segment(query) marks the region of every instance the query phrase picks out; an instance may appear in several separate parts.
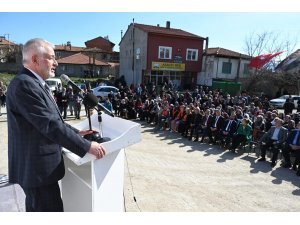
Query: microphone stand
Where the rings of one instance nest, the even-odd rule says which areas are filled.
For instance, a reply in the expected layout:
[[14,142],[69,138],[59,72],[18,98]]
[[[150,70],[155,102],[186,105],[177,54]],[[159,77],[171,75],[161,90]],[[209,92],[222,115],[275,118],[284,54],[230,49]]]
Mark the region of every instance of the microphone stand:
[[112,140],[108,137],[103,137],[102,124],[101,125],[102,121],[102,112],[99,106],[98,105],[98,109],[96,109],[98,113],[98,119],[100,134],[102,143],[103,142],[109,141]]
[[[94,131],[93,132],[94,133],[84,135],[84,138],[90,141],[94,141],[100,143],[106,142],[111,140],[111,138],[107,137],[103,137],[102,134],[102,126],[101,121],[102,123],[102,117],[101,115],[102,113],[98,106],[98,109],[95,108],[96,109],[98,113],[98,117],[99,127],[100,132]],[[90,107],[87,103],[87,111],[89,126],[89,130],[91,130],[92,132],[91,118],[90,110],[94,108],[94,107]]]

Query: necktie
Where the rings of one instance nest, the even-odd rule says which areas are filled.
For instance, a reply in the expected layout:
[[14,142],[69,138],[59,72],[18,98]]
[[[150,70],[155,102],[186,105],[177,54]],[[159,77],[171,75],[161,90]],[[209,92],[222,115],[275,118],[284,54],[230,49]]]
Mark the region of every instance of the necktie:
[[204,125],[207,126],[207,124],[209,116],[207,116],[206,120]]
[[61,114],[56,102],[56,101],[52,93],[52,92],[47,84],[45,82],[44,87],[45,89],[51,97],[51,99],[57,111],[58,111],[61,118],[63,121],[63,117],[62,119]]
[[227,128],[226,126],[226,130],[227,132],[230,126],[232,121],[230,120],[228,123]]
[[53,95],[48,85],[47,84],[46,82],[44,86],[45,88],[48,92],[53,99]]
[[297,130],[296,134],[293,141],[293,145],[296,145],[297,143],[298,138],[299,134],[299,130]]
[[219,116],[217,116],[215,122],[214,127],[217,127],[217,123],[219,118]]

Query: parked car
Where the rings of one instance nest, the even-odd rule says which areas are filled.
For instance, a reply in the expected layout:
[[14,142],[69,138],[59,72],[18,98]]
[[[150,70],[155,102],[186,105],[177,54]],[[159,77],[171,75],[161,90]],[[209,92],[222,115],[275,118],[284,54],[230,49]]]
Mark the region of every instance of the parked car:
[[97,87],[92,89],[94,95],[103,100],[107,98],[109,93],[112,92],[114,96],[115,95],[119,92],[119,89],[113,86],[99,86]]
[[[280,97],[275,99],[270,100],[270,104],[276,107],[277,108],[283,108],[283,106],[286,101],[289,97],[289,95],[284,95]],[[300,98],[300,96],[296,95],[291,95],[293,99],[295,107],[296,109],[298,105],[297,103]]]
[[59,83],[62,88],[62,83],[60,79],[58,78],[49,78],[45,80],[45,81],[49,87],[51,91],[54,91],[58,89],[58,85]]

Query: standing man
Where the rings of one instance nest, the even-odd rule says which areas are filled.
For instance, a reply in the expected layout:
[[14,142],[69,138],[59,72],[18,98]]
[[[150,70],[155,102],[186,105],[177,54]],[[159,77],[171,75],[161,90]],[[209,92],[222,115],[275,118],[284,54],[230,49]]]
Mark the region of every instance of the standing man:
[[295,106],[294,103],[294,102],[291,96],[289,96],[289,97],[286,101],[283,106],[284,110],[284,114],[287,115],[291,115]]
[[1,109],[2,106],[3,108],[6,104],[6,93],[7,89],[6,85],[4,85],[3,81],[0,81],[0,116],[2,116]]
[[82,136],[91,132],[86,130],[80,131],[65,123],[45,81],[47,78],[55,76],[55,70],[58,65],[57,61],[55,60],[54,45],[42,39],[37,38],[28,41],[23,48],[23,66],[22,70],[11,82],[8,88],[7,102],[8,132],[8,156],[9,182],[19,184],[22,188],[26,196],[26,211],[63,211],[63,203],[60,195],[60,191],[58,181],[63,178],[65,171],[62,153],[61,146],[67,148],[82,158],[87,152],[94,155],[99,159],[105,155],[105,150],[101,144],[85,140]]

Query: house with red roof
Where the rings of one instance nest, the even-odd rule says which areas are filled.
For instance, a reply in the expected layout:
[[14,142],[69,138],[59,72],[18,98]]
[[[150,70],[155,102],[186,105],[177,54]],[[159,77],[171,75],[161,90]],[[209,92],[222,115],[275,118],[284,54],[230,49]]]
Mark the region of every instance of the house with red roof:
[[197,83],[197,76],[201,73],[202,65],[203,43],[207,39],[180,29],[171,28],[171,24],[168,20],[166,23],[166,27],[146,25],[135,23],[131,23],[121,40],[120,45],[120,76],[124,76],[128,85],[132,84],[136,85],[142,83],[146,85],[150,83],[154,85],[161,85],[167,82],[183,89],[188,89],[194,87]]
[[117,76],[119,73],[119,53],[112,50],[115,44],[109,41],[108,38],[97,37],[91,40],[85,42],[86,47],[76,47],[71,45],[71,42],[67,42],[67,45],[55,45],[55,51],[56,57],[59,65],[56,71],[57,74],[62,74],[64,73],[72,76],[83,77],[98,77]]
[[95,77],[99,77],[103,75],[108,75],[110,70],[111,65],[109,63],[102,61],[98,60],[80,52],[70,56],[59,59],[57,61],[59,65],[56,71],[56,73],[61,74],[68,74],[77,76],[82,77],[87,77],[90,73],[92,67],[92,69],[95,75]]
[[212,86],[213,80],[236,81],[241,81],[246,78],[249,74],[249,68],[248,66],[250,62],[251,58],[250,56],[230,50],[223,48],[218,47],[214,48],[207,48],[206,52],[204,52],[203,57],[202,71],[198,77],[198,84],[208,86]]
[[72,46],[70,41],[68,41],[67,44],[57,45],[55,45],[55,53],[56,59],[60,59],[66,57],[79,53],[85,49],[84,47],[80,47]]
[[0,63],[4,63],[7,62],[11,63],[15,63],[17,59],[17,54],[19,51],[19,46],[16,44],[8,40],[3,36],[0,36]]

